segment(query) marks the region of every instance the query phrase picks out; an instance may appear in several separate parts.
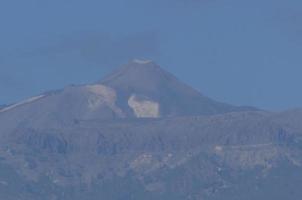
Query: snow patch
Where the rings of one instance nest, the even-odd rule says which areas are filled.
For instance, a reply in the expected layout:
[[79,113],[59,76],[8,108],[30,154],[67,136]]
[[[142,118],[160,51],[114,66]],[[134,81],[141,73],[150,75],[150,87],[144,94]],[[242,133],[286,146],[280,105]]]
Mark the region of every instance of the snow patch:
[[160,108],[159,103],[149,100],[145,100],[139,99],[136,95],[132,95],[129,99],[128,101],[128,105],[132,108],[137,118],[156,118],[160,117]]
[[104,102],[109,102],[107,103],[114,102],[116,99],[116,93],[113,89],[103,85],[89,85],[85,87],[87,88],[87,90],[97,96],[102,97],[100,100],[102,100]]
[[111,88],[104,85],[98,84],[96,85],[89,85],[84,87],[92,94],[89,98],[88,101],[88,108],[93,111],[97,110],[97,109],[103,105],[106,105],[110,107],[118,116],[123,117],[124,117],[124,115],[121,109],[117,107],[115,103],[116,103],[117,95],[114,89]]
[[223,147],[221,146],[215,146],[215,150],[216,152],[220,152],[223,151]]
[[10,110],[15,108],[26,104],[31,103],[40,99],[46,96],[47,95],[41,95],[33,97],[32,97],[23,101],[20,102],[4,108],[5,109],[0,110],[0,113],[3,112]]
[[152,63],[152,60],[146,60],[134,59],[133,62],[139,64],[147,64]]

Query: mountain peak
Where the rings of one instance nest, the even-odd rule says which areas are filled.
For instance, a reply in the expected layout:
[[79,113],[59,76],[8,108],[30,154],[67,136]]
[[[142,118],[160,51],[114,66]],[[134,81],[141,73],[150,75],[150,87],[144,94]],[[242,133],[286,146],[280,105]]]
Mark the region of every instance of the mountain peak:
[[148,89],[145,87],[157,87],[155,86],[167,79],[174,79],[174,77],[163,69],[156,63],[150,60],[143,60],[135,59],[130,61],[126,64],[120,67],[112,73],[105,77],[100,83],[114,87],[143,87],[143,89]]
[[134,59],[133,58],[132,63],[143,65],[144,65],[152,63],[155,63],[151,60],[147,60],[139,59]]
[[[154,62],[149,60],[141,60],[135,59],[119,68],[101,81],[99,83],[114,89],[118,94],[118,102],[120,107],[125,110],[125,109],[129,108],[129,100],[138,99],[133,97],[139,97],[143,103],[144,102],[152,103],[154,109],[152,111],[159,109],[160,116],[171,116],[194,115],[206,115],[213,114],[236,111],[242,109],[230,105],[214,101],[209,98],[204,96],[196,90],[181,81],[173,75],[162,68]],[[154,112],[154,113],[158,114],[158,112]]]
[[164,70],[155,62],[151,60],[133,59],[119,69],[121,69],[125,71],[123,72],[134,73],[148,73],[148,75],[152,75],[149,73],[157,73],[161,72],[161,74]]
[[48,113],[55,113],[55,120],[66,121],[74,119],[110,119],[130,117],[145,118],[173,117],[178,116],[192,116],[217,114],[237,111],[250,110],[250,109],[238,107],[218,102],[203,95],[196,90],[177,79],[176,77],[163,69],[153,61],[141,60],[136,59],[121,67],[101,81],[91,85],[68,87],[61,91],[53,94],[37,96],[7,107],[0,109],[0,115],[11,115],[11,120],[20,115],[25,117],[32,116],[35,124],[37,119],[44,123],[50,120]]

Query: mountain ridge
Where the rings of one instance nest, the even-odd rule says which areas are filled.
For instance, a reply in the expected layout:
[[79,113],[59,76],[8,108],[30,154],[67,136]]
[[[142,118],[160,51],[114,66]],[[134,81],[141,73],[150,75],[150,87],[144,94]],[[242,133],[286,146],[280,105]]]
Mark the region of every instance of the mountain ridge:
[[299,200],[302,195],[300,187],[302,183],[302,109],[297,109],[278,113],[233,106],[211,100],[164,71],[151,61],[137,61],[129,63],[110,75],[101,83],[66,87],[60,91],[45,93],[6,107],[0,113],[0,198],[11,200],[97,200],[101,198],[109,200],[156,200],[238,200],[268,199],[281,200],[287,199]]
[[[151,200],[156,199],[192,199],[191,195],[195,195],[194,200],[202,198],[209,200],[234,199],[238,194],[241,200],[250,200],[249,195],[260,195],[259,199],[264,200],[273,196],[260,189],[253,191],[246,188],[255,187],[261,183],[265,183],[265,190],[271,190],[269,186],[275,184],[274,177],[282,178],[287,176],[286,169],[290,169],[294,176],[302,177],[300,165],[302,164],[301,151],[299,138],[302,132],[301,122],[302,112],[298,111],[284,112],[279,114],[257,111],[237,112],[208,116],[187,116],[171,118],[145,118],[106,121],[102,120],[89,120],[58,126],[51,124],[41,127],[35,127],[30,124],[24,124],[6,134],[3,128],[3,121],[0,119],[0,132],[1,136],[0,147],[0,180],[8,185],[0,185],[0,194],[7,195],[13,200],[17,199],[16,194],[2,189],[6,187],[22,186],[1,174],[2,170],[34,188],[36,192],[26,189],[19,192],[32,200],[49,199],[54,196],[59,200],[97,200],[100,196],[112,200],[123,198],[128,200],[142,198]],[[282,195],[294,200],[298,200],[299,195],[298,179],[292,183],[284,179],[284,184],[290,184],[292,189],[298,194],[291,197],[287,190],[279,188],[278,192]],[[288,116],[296,118],[297,122],[287,123]],[[47,193],[49,198],[39,197],[37,192]],[[38,189],[40,184],[45,184],[47,189]],[[13,170],[18,170],[19,174],[11,174]],[[244,194],[239,192],[243,189],[248,190]],[[80,195],[77,191],[82,191],[84,196]],[[187,187],[180,187],[185,182]],[[10,172],[6,171],[10,165]]]
[[[102,80],[92,84],[76,86],[70,86],[56,92],[48,92],[25,100],[9,106],[2,110],[0,114],[11,109],[18,109],[23,106],[27,107],[41,101],[47,104],[57,104],[56,107],[45,105],[40,107],[44,108],[51,107],[55,109],[60,106],[60,110],[44,110],[43,113],[58,112],[67,112],[79,110],[86,110],[88,119],[91,114],[94,118],[99,112],[100,118],[133,117],[167,117],[188,115],[207,115],[239,111],[258,110],[251,107],[246,107],[234,106],[216,101],[204,96],[196,90],[178,80],[175,76],[165,71],[158,65],[152,61],[141,61],[135,60],[123,65],[112,73],[104,77]],[[68,99],[67,96],[74,96],[74,102],[68,106],[71,108],[67,111],[63,111],[64,98]],[[78,113],[73,116],[69,116],[69,118],[79,119]]]

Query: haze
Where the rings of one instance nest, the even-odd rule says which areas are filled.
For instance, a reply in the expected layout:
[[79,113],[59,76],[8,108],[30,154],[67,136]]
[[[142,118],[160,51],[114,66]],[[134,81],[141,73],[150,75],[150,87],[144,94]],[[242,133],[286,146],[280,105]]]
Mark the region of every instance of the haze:
[[302,62],[300,54],[302,47],[301,9],[302,1],[294,0],[283,1],[279,0],[231,0],[227,1],[217,0],[190,0],[186,1],[174,0],[129,0],[103,1],[89,0],[84,1],[56,0],[49,1],[27,0],[1,0],[0,5],[0,89],[1,95],[0,104],[9,104],[38,94],[47,90],[58,89],[69,84],[91,83],[101,78],[114,68],[134,58],[145,58],[154,60],[164,68],[203,93],[217,100],[237,105],[249,105],[267,109],[280,110],[295,107],[302,107],[302,95],[300,91],[302,70],[301,66]]

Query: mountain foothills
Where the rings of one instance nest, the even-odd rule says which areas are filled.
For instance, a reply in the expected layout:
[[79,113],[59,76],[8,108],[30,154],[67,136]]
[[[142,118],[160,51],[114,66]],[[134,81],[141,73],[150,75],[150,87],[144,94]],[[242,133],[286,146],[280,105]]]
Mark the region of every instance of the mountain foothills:
[[235,106],[215,101],[201,94],[162,69],[152,61],[135,60],[123,66],[103,79],[93,84],[67,87],[61,90],[45,93],[20,102],[0,108],[0,199],[13,200],[143,200],[252,200],[283,199],[300,200],[302,195],[302,110],[297,109],[279,113],[275,113],[256,109],[251,107]]

